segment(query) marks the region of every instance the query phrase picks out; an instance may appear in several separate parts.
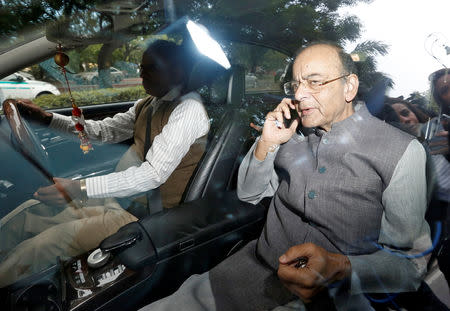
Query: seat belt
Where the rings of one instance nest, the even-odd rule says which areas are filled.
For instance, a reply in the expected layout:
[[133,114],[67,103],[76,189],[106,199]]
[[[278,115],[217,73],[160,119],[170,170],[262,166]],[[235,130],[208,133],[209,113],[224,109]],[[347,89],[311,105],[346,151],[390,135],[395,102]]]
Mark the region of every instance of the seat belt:
[[[147,203],[147,211],[150,215],[159,212],[163,210],[161,195],[159,187],[154,189],[153,189],[146,192]],[[153,112],[153,107],[151,104],[147,112],[147,121],[146,125],[147,125],[145,141],[144,148],[144,162],[147,154],[151,146],[151,124]]]

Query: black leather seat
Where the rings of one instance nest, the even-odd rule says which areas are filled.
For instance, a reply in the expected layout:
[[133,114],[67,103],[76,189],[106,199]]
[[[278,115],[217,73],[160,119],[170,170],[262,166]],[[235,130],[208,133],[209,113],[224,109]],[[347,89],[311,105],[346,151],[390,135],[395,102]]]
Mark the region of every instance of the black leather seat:
[[[189,202],[207,196],[216,195],[232,188],[233,178],[233,174],[239,166],[240,155],[243,153],[246,146],[245,141],[250,132],[250,128],[242,118],[239,109],[233,108],[239,106],[244,94],[244,69],[239,66],[233,66],[229,77],[225,103],[225,112],[216,131],[212,135],[209,139],[206,152],[193,175],[183,195],[182,202]],[[210,93],[215,92],[211,89]]]

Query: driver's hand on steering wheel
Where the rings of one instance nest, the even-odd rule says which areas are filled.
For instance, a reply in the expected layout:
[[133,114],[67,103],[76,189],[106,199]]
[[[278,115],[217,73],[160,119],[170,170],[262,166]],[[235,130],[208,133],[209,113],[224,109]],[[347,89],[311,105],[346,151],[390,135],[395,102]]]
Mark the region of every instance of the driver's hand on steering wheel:
[[61,206],[66,204],[77,198],[82,198],[82,194],[79,180],[75,180],[60,178],[53,178],[55,184],[50,186],[40,188],[33,194],[34,198],[48,205],[54,205]]
[[43,109],[28,99],[16,99],[15,102],[22,116],[28,119],[47,125],[49,125],[53,117],[53,113],[47,112]]

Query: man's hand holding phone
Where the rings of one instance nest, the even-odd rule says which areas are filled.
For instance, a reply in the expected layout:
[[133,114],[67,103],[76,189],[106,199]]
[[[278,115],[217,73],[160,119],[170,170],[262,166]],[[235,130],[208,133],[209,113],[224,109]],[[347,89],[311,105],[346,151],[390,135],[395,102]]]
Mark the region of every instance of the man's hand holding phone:
[[[268,152],[272,150],[281,144],[287,142],[292,136],[294,134],[299,122],[298,118],[293,117],[290,109],[296,109],[292,99],[284,98],[274,111],[270,112],[266,115],[266,120],[263,127],[262,134],[255,151],[255,157],[262,162],[266,157]],[[288,121],[292,120],[292,122]]]

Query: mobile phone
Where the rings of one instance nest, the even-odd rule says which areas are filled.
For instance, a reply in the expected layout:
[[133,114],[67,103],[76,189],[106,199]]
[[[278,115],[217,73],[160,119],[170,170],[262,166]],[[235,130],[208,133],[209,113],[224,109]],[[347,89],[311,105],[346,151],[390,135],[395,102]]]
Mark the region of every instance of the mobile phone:
[[298,113],[296,109],[289,109],[291,118],[289,119],[285,118],[283,114],[283,121],[285,128],[289,128],[294,120],[298,118],[300,118],[299,117]]

